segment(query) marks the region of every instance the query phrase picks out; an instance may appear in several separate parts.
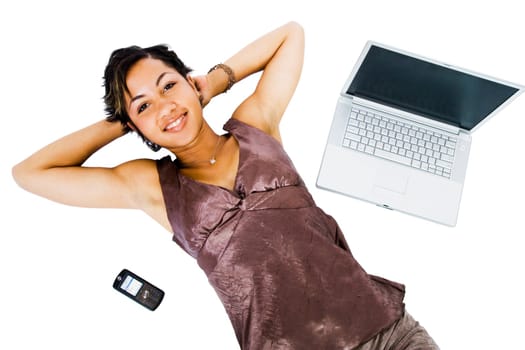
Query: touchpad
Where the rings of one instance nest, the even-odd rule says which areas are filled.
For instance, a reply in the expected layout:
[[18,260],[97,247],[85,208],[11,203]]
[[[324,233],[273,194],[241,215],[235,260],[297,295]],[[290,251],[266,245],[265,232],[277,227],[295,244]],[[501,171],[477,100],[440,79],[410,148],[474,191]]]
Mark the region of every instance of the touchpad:
[[377,173],[374,184],[377,187],[384,189],[401,194],[404,194],[406,191],[409,177],[410,176],[403,172],[399,172],[394,171],[390,172]]

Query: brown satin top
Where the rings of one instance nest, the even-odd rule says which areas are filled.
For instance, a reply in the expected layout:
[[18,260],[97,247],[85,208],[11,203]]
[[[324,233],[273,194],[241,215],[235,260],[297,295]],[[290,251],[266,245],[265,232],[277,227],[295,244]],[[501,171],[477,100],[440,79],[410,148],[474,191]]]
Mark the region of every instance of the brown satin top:
[[260,130],[231,118],[223,127],[237,139],[240,148],[239,163],[234,191],[196,181],[179,173],[175,163],[168,156],[156,162],[169,220],[174,232],[173,239],[189,254],[196,258],[222,302],[234,327],[241,348],[254,350],[267,349],[351,349],[368,340],[401,317],[403,310],[404,286],[366,273],[353,257],[343,235],[334,219],[318,208],[280,143]]

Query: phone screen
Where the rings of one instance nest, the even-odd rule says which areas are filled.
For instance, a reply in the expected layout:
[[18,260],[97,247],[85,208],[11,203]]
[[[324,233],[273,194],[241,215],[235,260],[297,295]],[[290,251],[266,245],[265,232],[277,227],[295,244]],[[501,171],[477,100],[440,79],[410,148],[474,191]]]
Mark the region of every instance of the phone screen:
[[120,288],[124,290],[128,293],[134,296],[136,296],[140,289],[143,285],[143,283],[137,280],[129,275],[128,274],[125,278],[124,282],[121,284]]

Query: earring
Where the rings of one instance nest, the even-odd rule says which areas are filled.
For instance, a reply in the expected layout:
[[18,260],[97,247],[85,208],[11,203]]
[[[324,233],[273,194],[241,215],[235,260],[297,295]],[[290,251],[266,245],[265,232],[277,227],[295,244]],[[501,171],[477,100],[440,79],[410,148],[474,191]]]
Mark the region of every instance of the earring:
[[160,150],[162,148],[159,145],[147,139],[144,140],[144,141],[147,146],[153,151],[156,152]]

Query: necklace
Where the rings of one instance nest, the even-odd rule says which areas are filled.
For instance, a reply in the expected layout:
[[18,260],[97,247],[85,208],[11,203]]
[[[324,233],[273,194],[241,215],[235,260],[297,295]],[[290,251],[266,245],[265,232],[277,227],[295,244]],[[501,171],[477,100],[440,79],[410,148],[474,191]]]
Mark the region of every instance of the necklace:
[[190,167],[194,167],[205,164],[212,166],[216,164],[217,162],[216,156],[223,144],[224,143],[220,141],[224,138],[218,135],[216,144],[213,152],[210,158],[206,160],[197,161],[188,163],[182,163],[179,158],[176,158],[175,162],[177,163],[179,167],[184,168]]
[[220,142],[222,139],[221,135],[220,137],[219,135],[218,138],[215,148],[215,149],[210,159],[209,158],[209,163],[210,165],[214,165],[216,162],[216,155],[219,148],[219,145],[220,143],[222,147],[222,143]]

